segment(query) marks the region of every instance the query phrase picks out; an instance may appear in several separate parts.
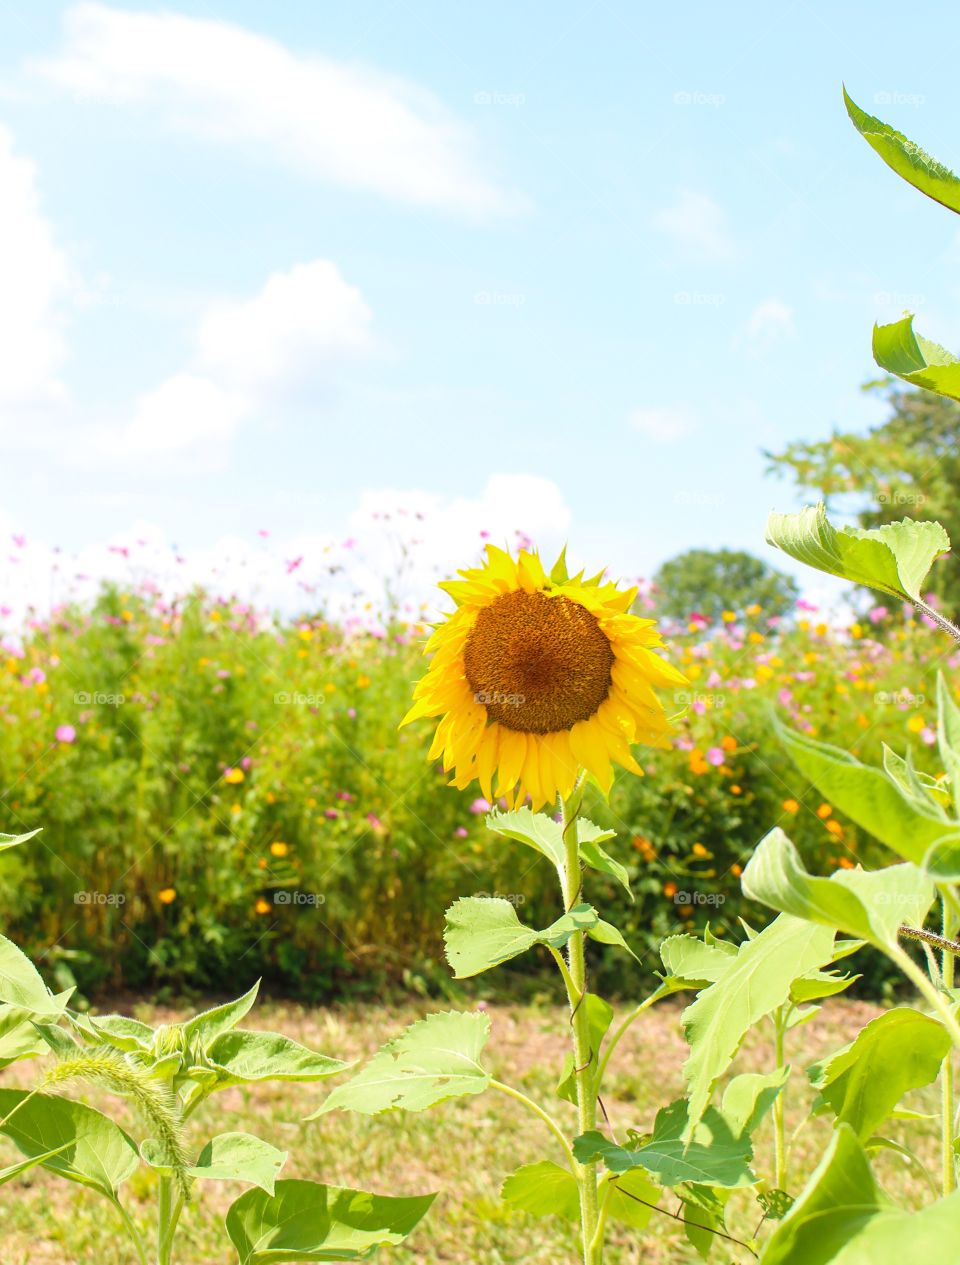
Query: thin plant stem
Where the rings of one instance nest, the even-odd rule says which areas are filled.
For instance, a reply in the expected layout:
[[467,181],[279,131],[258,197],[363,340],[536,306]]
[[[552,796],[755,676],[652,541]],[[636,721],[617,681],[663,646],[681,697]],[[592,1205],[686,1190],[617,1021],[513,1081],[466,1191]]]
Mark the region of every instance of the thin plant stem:
[[[597,1110],[596,1052],[592,1051],[587,1010],[582,1004],[586,988],[585,932],[575,931],[567,944],[568,988],[573,1036],[575,1077],[579,1133],[595,1130]],[[581,868],[577,827],[577,819],[582,788],[582,774],[578,779],[570,800],[563,804],[563,828],[564,862],[559,874],[565,908],[569,910],[578,902],[581,888]],[[603,1244],[596,1241],[599,1212],[597,1164],[593,1163],[575,1166],[579,1189],[584,1265],[602,1265]]]
[[116,1199],[112,1197],[110,1201],[119,1213],[135,1248],[140,1265],[149,1265],[149,1259],[141,1236],[127,1209]]
[[[942,1176],[943,1192],[945,1196],[953,1192],[957,1184],[954,1146],[955,1082],[954,1051],[951,1047],[943,1061],[941,1076],[942,1117],[941,1121],[942,1143]],[[954,939],[957,929],[956,915],[947,900],[942,899],[942,927],[944,940],[949,943]],[[941,970],[944,988],[948,990],[953,989],[955,976],[955,959],[952,952],[945,950],[942,955]]]
[[[775,1180],[778,1190],[786,1190],[788,1180],[787,1171],[787,1151],[785,1129],[785,1114],[784,1093],[782,1089],[774,1101],[773,1108],[775,1147]],[[775,1031],[775,1061],[777,1070],[783,1069],[785,1062],[785,1030],[786,1018],[781,1007],[773,1016]]]
[[496,1079],[491,1079],[490,1087],[521,1103],[544,1123],[552,1133],[562,1148],[566,1159],[572,1171],[576,1170],[576,1164],[571,1147],[564,1134],[555,1120],[532,1099],[520,1091]]
[[949,1034],[956,1049],[960,1050],[960,1027],[951,1007],[944,996],[935,986],[923,971],[899,945],[892,945],[887,949],[888,954],[938,1014]]
[[960,629],[934,608],[918,597],[911,600],[915,608],[930,619],[942,630],[947,633],[955,640],[960,642]]
[[598,1088],[602,1083],[604,1075],[612,1054],[619,1042],[634,1022],[652,1005],[659,999],[656,992],[654,992],[627,1014],[608,1041],[601,1060],[597,1075]]

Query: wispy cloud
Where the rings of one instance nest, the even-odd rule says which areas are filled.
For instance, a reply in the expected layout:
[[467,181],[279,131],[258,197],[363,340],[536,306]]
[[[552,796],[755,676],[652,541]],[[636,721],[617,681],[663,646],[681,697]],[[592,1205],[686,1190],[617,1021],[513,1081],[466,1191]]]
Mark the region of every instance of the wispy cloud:
[[699,262],[726,263],[734,259],[736,252],[723,210],[717,202],[702,192],[687,190],[680,193],[676,200],[657,214],[654,220],[655,227],[671,238],[686,256]]
[[673,407],[639,408],[630,413],[629,422],[631,427],[646,438],[660,444],[675,443],[689,436],[694,428],[690,415],[685,409]]
[[139,12],[81,2],[66,10],[63,49],[57,56],[28,63],[28,73],[70,92],[77,100],[156,108],[167,124],[221,144],[238,146],[262,157],[278,159],[308,175],[401,201],[479,216],[512,212],[524,202],[486,174],[475,156],[472,133],[430,93],[401,77],[315,54],[296,54],[279,42],[227,22],[188,17],[169,12]]
[[238,427],[257,413],[285,403],[297,392],[327,390],[336,366],[344,360],[373,351],[372,314],[359,289],[348,284],[331,261],[315,260],[271,276],[254,298],[212,303],[201,319],[195,341],[195,352],[189,364],[140,397],[128,425],[99,431],[96,447],[103,456],[121,460],[151,455],[188,453],[218,465]]
[[791,307],[777,298],[770,298],[755,306],[746,323],[744,331],[744,341],[748,350],[755,354],[761,354],[795,333],[794,314]]

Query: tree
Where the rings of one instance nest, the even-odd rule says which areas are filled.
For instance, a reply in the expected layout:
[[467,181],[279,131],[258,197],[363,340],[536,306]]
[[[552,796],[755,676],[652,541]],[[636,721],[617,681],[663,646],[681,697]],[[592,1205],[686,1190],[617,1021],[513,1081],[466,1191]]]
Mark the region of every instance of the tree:
[[[960,543],[960,405],[943,397],[895,385],[892,379],[867,384],[866,390],[881,391],[892,412],[884,422],[862,434],[835,430],[828,439],[812,443],[795,442],[779,453],[766,453],[774,473],[792,475],[798,487],[822,497],[831,509],[831,498],[853,495],[857,500],[856,518],[860,526],[871,528],[902,519],[933,519],[942,523],[952,540]],[[955,615],[960,611],[960,577],[955,566],[943,565],[934,568],[928,586]]]
[[751,605],[758,604],[767,615],[783,615],[792,610],[800,591],[793,578],[777,570],[758,558],[744,551],[725,549],[692,549],[662,564],[654,578],[658,612],[681,620],[694,612],[700,613],[711,623],[720,623],[724,611],[741,612]]

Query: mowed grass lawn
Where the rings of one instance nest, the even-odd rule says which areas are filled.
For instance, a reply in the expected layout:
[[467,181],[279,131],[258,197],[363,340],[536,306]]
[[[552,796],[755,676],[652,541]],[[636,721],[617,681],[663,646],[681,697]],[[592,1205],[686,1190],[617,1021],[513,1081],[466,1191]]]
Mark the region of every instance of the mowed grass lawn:
[[[250,1130],[291,1153],[283,1176],[311,1178],[393,1194],[440,1191],[430,1214],[406,1247],[382,1252],[383,1262],[560,1265],[578,1260],[571,1231],[557,1219],[538,1220],[509,1210],[497,1197],[501,1180],[518,1165],[545,1157],[559,1159],[558,1149],[542,1125],[519,1104],[496,1092],[450,1102],[423,1114],[392,1113],[375,1118],[335,1113],[309,1124],[303,1122],[336,1081],[310,1085],[272,1084],[224,1091],[209,1103],[192,1125],[197,1148],[216,1132]],[[133,1253],[112,1208],[96,1196],[37,1169],[0,1191],[0,1262],[4,1265],[131,1265]],[[685,1049],[679,1023],[681,1005],[671,1000],[646,1014],[622,1043],[605,1104],[615,1129],[650,1128],[656,1107],[679,1093]],[[368,1055],[387,1037],[435,1007],[425,1004],[316,1008],[266,1003],[253,1011],[245,1026],[280,1030],[315,1049],[347,1059]],[[487,1062],[494,1075],[547,1102],[551,1099],[567,1035],[567,1016],[558,1006],[489,1007],[493,1029]],[[789,1055],[798,1074],[793,1078],[788,1123],[791,1131],[801,1118],[800,1099],[810,1101],[804,1067],[851,1038],[878,1008],[861,1002],[835,1001],[793,1035]],[[176,1265],[217,1265],[237,1260],[222,1230],[222,1216],[243,1187],[207,1181],[183,1219]],[[629,1229],[614,1227],[606,1260],[611,1265],[673,1265],[700,1260],[677,1222],[655,1213],[644,1240]],[[918,1204],[931,1196],[924,1178],[891,1152],[877,1162],[885,1186],[900,1203]],[[795,1148],[793,1194],[799,1190],[829,1132],[829,1121],[818,1119],[804,1129]],[[142,1167],[127,1186],[126,1203],[146,1232],[152,1207],[152,1176]],[[729,1225],[752,1232],[760,1218],[752,1194],[738,1192],[731,1204]],[[931,1172],[938,1172],[936,1126],[913,1122],[909,1127]],[[740,1054],[740,1071],[770,1068],[772,1048],[757,1037]],[[177,1021],[177,1011],[144,1006],[125,1008],[150,1023]],[[711,1260],[750,1262],[748,1250],[718,1240]],[[1,1075],[0,1084],[27,1084],[36,1071],[28,1062]],[[772,1171],[769,1123],[758,1136],[761,1170]],[[93,1091],[86,1100],[109,1111],[126,1110],[122,1104]],[[574,1135],[573,1108],[553,1099],[558,1116]],[[935,1111],[933,1100],[918,1093],[909,1105]],[[144,1136],[138,1121],[125,1118],[136,1138]],[[888,1134],[897,1138],[899,1126],[890,1124]]]

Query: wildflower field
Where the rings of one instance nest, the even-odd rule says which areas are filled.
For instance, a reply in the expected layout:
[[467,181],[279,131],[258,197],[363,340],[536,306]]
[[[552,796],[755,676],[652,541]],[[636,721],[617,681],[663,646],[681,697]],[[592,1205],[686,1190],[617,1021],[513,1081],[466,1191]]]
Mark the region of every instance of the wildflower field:
[[[497,891],[541,918],[550,907],[549,877],[538,864],[518,863],[519,845],[489,837],[480,787],[452,790],[421,726],[397,730],[423,666],[424,625],[366,621],[348,627],[316,614],[282,622],[225,599],[162,600],[148,587],[106,590],[92,609],[68,608],[6,640],[0,686],[0,765],[8,824],[19,831],[43,826],[38,847],[10,854],[0,904],[4,925],[44,959],[58,980],[92,991],[165,986],[217,989],[265,974],[281,992],[317,999],[379,990],[385,980],[435,988],[445,981],[437,917],[458,894]],[[934,654],[922,617],[895,604],[871,606],[859,622],[832,628],[807,608],[782,621],[756,607],[728,612],[716,628],[692,611],[686,625],[668,629],[668,655],[690,682],[665,694],[666,709],[679,717],[668,750],[639,753],[646,777],[619,775],[609,801],[590,806],[593,816],[619,830],[618,859],[628,870],[636,900],[631,903],[611,880],[608,895],[633,942],[652,950],[677,927],[730,933],[743,910],[738,878],[758,839],[777,821],[788,828],[810,862],[823,872],[876,858],[869,837],[810,786],[773,739],[769,725],[774,709],[804,731],[869,759],[910,744],[920,767],[937,775],[932,673],[946,661]],[[624,991],[649,987],[649,964],[611,967]]]

